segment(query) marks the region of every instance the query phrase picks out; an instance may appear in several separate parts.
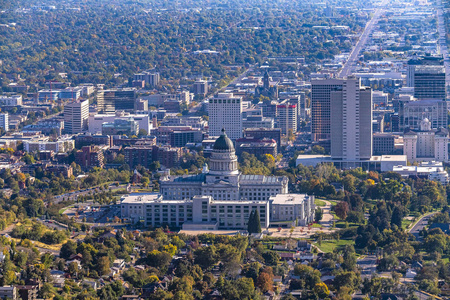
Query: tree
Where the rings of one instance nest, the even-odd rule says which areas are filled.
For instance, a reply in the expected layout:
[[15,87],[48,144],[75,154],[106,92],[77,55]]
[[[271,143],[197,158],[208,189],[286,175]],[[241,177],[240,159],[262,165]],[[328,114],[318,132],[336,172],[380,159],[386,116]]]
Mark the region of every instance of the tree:
[[144,187],[148,187],[149,183],[150,183],[150,179],[147,177],[142,177],[141,182]]
[[348,288],[351,292],[349,293],[353,293],[353,292],[360,284],[361,279],[359,275],[352,271],[342,271],[335,276],[334,285],[339,291],[344,287]]
[[382,271],[389,271],[395,268],[399,265],[399,261],[397,257],[394,255],[390,255],[383,257],[380,261],[377,267],[377,270]]
[[271,251],[268,251],[264,253],[263,252],[262,256],[264,259],[266,264],[272,266],[273,266],[277,265],[280,259],[279,253]]
[[273,278],[268,273],[264,272],[262,272],[258,277],[256,282],[256,286],[263,292],[266,292],[273,289]]
[[448,236],[444,234],[437,234],[433,235],[430,235],[425,238],[424,243],[425,246],[428,253],[438,252],[439,253],[443,253],[447,250]]
[[39,292],[41,296],[42,297],[46,299],[50,299],[52,298],[57,294],[55,289],[51,283],[45,282]]
[[356,189],[355,184],[356,179],[353,175],[349,174],[347,174],[342,180],[342,184],[344,185],[344,189],[349,192],[352,193],[354,193]]
[[322,220],[323,216],[323,212],[321,208],[319,207],[317,207],[315,211],[315,222],[320,222]]
[[394,225],[394,224],[399,228],[403,227],[402,226],[402,224],[403,216],[404,216],[403,209],[398,206],[396,206],[393,211],[392,214],[391,224]]
[[355,251],[352,245],[346,245],[343,252],[343,261],[341,265],[342,268],[347,271],[352,271],[356,269],[356,265],[357,261]]
[[74,242],[70,240],[69,240],[64,244],[62,246],[60,252],[60,257],[65,259],[69,259],[71,255],[76,254],[77,248],[77,244]]
[[256,233],[261,233],[261,226],[260,222],[259,211],[257,210],[255,210],[250,213],[250,214],[248,222],[248,230],[249,234]]
[[319,282],[321,283],[318,283],[314,286],[313,291],[320,299],[323,299],[329,296],[329,291],[328,286],[323,282]]
[[161,270],[166,268],[169,264],[172,258],[172,255],[164,251],[152,250],[147,256],[146,260],[149,266],[156,268]]
[[334,210],[337,216],[342,220],[346,219],[347,218],[347,214],[349,210],[349,208],[348,203],[344,201],[339,201],[334,208]]
[[195,260],[194,260],[196,264],[200,265],[203,269],[206,269],[210,267],[215,265],[217,263],[217,259],[216,248],[213,244],[212,246],[206,247],[202,247],[196,250],[194,253]]
[[110,273],[110,260],[108,256],[102,256],[98,258],[97,263],[96,269],[102,276],[106,275]]
[[302,289],[312,289],[316,286],[315,285],[321,282],[320,278],[321,276],[320,272],[307,265],[297,264],[294,268],[294,274],[299,277],[300,282],[299,282],[301,290]]

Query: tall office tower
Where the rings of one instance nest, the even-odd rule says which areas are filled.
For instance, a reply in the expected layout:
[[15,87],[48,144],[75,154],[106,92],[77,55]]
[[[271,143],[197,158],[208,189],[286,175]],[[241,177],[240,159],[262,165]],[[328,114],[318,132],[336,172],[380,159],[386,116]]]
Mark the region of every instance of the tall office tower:
[[133,88],[126,88],[124,89],[112,89],[108,90],[100,91],[97,96],[97,100],[99,112],[104,113],[115,113],[116,110],[133,110],[135,105],[136,94],[136,90]]
[[415,70],[417,66],[444,66],[444,64],[443,55],[425,55],[427,56],[415,57],[413,58],[408,61],[407,66],[407,86],[410,87],[414,87],[415,77],[414,78],[415,72]]
[[64,107],[64,128],[67,134],[75,134],[80,133],[87,129],[88,125],[89,109],[89,100],[84,100],[82,101],[76,102],[68,104]]
[[342,86],[334,88],[330,93],[330,104],[331,114],[330,119],[331,131],[331,155],[332,159],[343,160],[367,160],[371,158],[372,154],[372,92],[370,88],[361,87],[359,79],[353,77],[342,81]]
[[414,97],[420,100],[426,99],[430,99],[445,100],[446,96],[445,75],[445,68],[442,66],[416,66],[414,74]]
[[4,131],[8,131],[9,129],[9,117],[8,113],[0,113],[0,128],[4,129]]
[[209,136],[221,136],[223,127],[225,129],[229,138],[234,140],[242,137],[242,113],[243,109],[241,97],[236,97],[231,93],[220,93],[215,97],[210,100],[208,105],[209,121]]
[[201,95],[205,96],[208,92],[208,82],[204,80],[199,80],[194,83],[192,88],[195,95]]
[[342,88],[344,80],[342,79],[319,79],[311,81],[312,87],[311,101],[312,133],[312,142],[326,141],[330,141],[330,118],[331,108],[330,97],[331,91],[337,88]]
[[277,106],[277,110],[278,114],[277,118],[278,128],[281,128],[283,134],[287,135],[291,129],[293,133],[297,133],[297,104],[290,104],[287,100],[286,102]]

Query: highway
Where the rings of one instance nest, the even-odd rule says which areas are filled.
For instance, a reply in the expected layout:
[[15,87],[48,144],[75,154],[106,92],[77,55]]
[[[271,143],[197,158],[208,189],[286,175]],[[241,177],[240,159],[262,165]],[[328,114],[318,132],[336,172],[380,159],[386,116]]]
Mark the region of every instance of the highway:
[[357,43],[351,52],[348,59],[338,75],[339,78],[342,78],[351,75],[354,70],[357,61],[360,53],[363,48],[367,42],[369,38],[374,26],[378,23],[379,18],[384,11],[384,7],[386,6],[388,2],[387,0],[383,0],[379,7],[375,9],[372,19],[367,23]]

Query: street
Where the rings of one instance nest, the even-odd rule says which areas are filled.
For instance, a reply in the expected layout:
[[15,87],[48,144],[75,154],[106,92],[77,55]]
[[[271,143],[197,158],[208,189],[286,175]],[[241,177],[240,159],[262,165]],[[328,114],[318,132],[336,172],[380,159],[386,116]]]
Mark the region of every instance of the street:
[[338,77],[342,78],[351,75],[355,68],[360,53],[362,49],[365,45],[374,27],[378,22],[380,15],[385,11],[382,7],[386,6],[388,2],[387,0],[383,0],[383,1],[380,5],[380,7],[376,9],[372,18],[367,24],[356,45],[352,50],[347,60],[342,69],[338,75]]
[[409,228],[409,233],[413,234],[416,238],[416,239],[420,239],[419,232],[428,225],[428,222],[431,216],[432,216],[437,213],[435,212],[422,217],[421,218],[410,230]]
[[362,278],[369,277],[376,273],[376,256],[374,255],[368,255],[361,259],[358,259],[357,264],[359,265],[357,266],[361,268],[361,276]]
[[450,71],[450,60],[448,56],[448,50],[446,42],[446,35],[444,17],[443,7],[441,2],[443,2],[441,0],[437,0],[436,3],[436,13],[438,22],[437,27],[439,35],[439,39],[438,48],[444,59],[444,64],[446,76],[446,86],[450,86],[450,76],[448,76],[448,75]]
[[[72,192],[66,193],[61,195],[55,196],[53,202],[56,204],[62,202],[63,200],[67,200],[71,199],[75,200],[78,196],[85,195],[86,195],[90,192],[94,192],[99,188],[97,187],[91,187],[93,188],[89,188]],[[110,186],[109,184],[108,190],[115,191],[113,190],[124,189],[123,185],[116,186],[115,184],[111,184]]]

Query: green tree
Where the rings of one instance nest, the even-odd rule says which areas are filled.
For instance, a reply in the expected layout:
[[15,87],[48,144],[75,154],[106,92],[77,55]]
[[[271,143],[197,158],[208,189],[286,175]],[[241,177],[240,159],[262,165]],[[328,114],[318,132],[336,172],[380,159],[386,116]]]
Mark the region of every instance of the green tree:
[[319,207],[317,207],[315,211],[315,220],[316,222],[320,222],[322,220],[323,216],[323,212],[321,208]]
[[264,253],[263,252],[262,256],[264,259],[266,264],[271,266],[275,266],[279,263],[280,257],[278,253],[273,251],[268,251]]
[[255,210],[250,213],[250,214],[248,222],[248,230],[249,234],[256,233],[261,233],[261,225],[260,221],[259,212],[258,210]]
[[74,242],[70,240],[69,240],[64,244],[62,246],[60,252],[60,257],[66,259],[66,260],[70,258],[70,256],[77,253],[77,244]]
[[107,257],[109,256],[102,256],[97,259],[96,269],[99,274],[103,276],[106,275],[108,275],[110,272],[110,259]]
[[217,259],[216,246],[212,245],[208,247],[202,247],[198,249],[194,252],[195,263],[199,265],[204,269],[206,269],[213,266],[217,263]]

